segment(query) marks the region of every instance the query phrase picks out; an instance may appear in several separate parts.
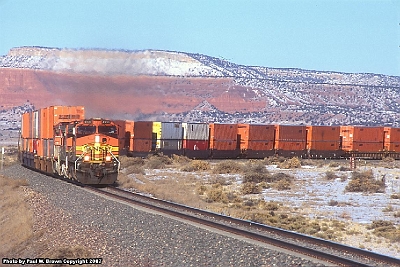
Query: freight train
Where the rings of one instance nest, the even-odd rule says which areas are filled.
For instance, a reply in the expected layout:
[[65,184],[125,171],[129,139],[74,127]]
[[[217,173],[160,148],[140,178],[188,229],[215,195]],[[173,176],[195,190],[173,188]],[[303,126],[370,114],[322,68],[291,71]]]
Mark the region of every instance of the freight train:
[[51,106],[23,114],[20,144],[20,159],[23,165],[46,173],[62,176],[86,184],[98,184],[103,185],[112,184],[116,181],[120,167],[119,155],[145,157],[153,154],[174,155],[182,155],[195,159],[224,159],[245,158],[260,159],[272,156],[297,157],[314,159],[327,158],[361,157],[375,159],[381,159],[385,157],[400,158],[400,128],[379,126],[375,127],[357,126],[322,126],[266,124],[222,123],[194,123],[116,120],[108,120],[95,118],[85,119],[83,106]]
[[19,157],[22,165],[48,174],[61,176],[84,184],[107,185],[112,184],[116,181],[120,167],[120,163],[118,159],[119,154],[118,137],[118,127],[113,121],[109,120],[94,118],[90,119],[85,119],[84,114],[84,107],[80,106],[52,106],[22,114],[22,121],[21,134],[19,146]]
[[378,126],[374,127],[358,126],[324,126],[290,125],[238,124],[210,123],[155,122],[149,121],[115,121],[120,130],[119,141],[120,152],[131,156],[146,156],[150,154],[159,153],[166,155],[184,155],[190,158],[204,159],[211,158],[219,159],[238,158],[263,158],[271,156],[297,157],[314,159],[321,158],[342,158],[354,157],[376,159],[381,159],[385,157],[400,158],[400,128]]

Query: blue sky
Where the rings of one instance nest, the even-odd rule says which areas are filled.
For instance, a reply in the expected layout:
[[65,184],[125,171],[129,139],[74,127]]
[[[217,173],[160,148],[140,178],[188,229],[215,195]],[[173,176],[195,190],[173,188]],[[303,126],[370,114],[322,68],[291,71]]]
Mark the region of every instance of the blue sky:
[[238,64],[285,68],[296,68],[350,72],[366,72],[400,76],[400,0],[276,0],[272,1],[264,0],[96,0],[0,0],[0,55],[5,55],[11,47],[28,46],[40,46],[66,48],[97,48],[134,50],[155,49],[199,53],[222,58]]

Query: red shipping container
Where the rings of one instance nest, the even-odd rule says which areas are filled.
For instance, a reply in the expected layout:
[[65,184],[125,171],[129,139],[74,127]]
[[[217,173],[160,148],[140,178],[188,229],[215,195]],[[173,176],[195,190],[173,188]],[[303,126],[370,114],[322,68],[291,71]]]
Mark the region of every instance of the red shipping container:
[[134,138],[133,141],[133,147],[131,151],[136,152],[148,152],[152,151],[152,140],[150,139],[142,139]]
[[216,150],[234,150],[238,148],[239,148],[237,142],[237,124],[220,124],[212,123],[209,125],[210,129],[210,148]]
[[275,125],[275,150],[292,151],[300,151],[306,149],[306,141],[307,137],[306,126],[288,125]]
[[183,143],[184,149],[191,150],[208,150],[209,148],[209,141],[207,140],[184,140]]
[[118,129],[118,133],[119,149],[122,154],[120,155],[124,154],[133,149],[133,130],[134,122],[129,120],[116,120],[113,122],[117,125]]
[[307,150],[326,151],[336,151],[340,149],[340,126],[307,126]]
[[240,138],[240,150],[258,150],[262,151],[267,150],[274,150],[274,138],[275,132],[274,125],[268,125],[238,124],[238,138]]
[[400,152],[400,128],[390,127],[385,127],[384,130],[384,149],[387,151],[396,152]]
[[237,142],[235,141],[222,141],[216,140],[213,142],[213,146],[210,146],[211,149],[216,150],[228,150],[232,151],[237,149]]
[[342,149],[345,151],[371,152],[378,152],[384,150],[384,127],[376,127],[354,126],[341,126],[342,145]]
[[138,122],[134,122],[133,130],[134,138],[143,139],[152,139],[153,123],[154,122],[148,121],[136,121]]

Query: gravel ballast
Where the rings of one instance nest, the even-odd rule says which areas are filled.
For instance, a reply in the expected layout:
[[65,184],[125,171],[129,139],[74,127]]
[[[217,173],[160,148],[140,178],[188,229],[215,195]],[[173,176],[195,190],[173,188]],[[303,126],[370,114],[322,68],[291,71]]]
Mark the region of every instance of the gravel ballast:
[[[307,260],[278,251],[272,250],[244,241],[210,231],[160,215],[143,211],[118,202],[108,200],[87,191],[77,186],[30,170],[18,165],[13,165],[0,172],[5,176],[17,179],[25,179],[29,182],[30,202],[35,214],[34,231],[45,231],[40,238],[42,242],[46,240],[57,246],[67,246],[76,245],[84,247],[91,251],[92,256],[103,258],[102,266],[245,266],[323,266]],[[23,255],[33,258],[39,255]]]

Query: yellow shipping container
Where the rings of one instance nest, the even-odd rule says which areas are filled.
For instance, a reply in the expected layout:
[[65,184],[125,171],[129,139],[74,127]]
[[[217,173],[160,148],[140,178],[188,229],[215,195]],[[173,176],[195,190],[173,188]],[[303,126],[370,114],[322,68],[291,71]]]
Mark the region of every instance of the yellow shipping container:
[[160,149],[161,147],[161,139],[162,123],[160,122],[153,122],[153,131],[152,129],[153,135],[153,143],[155,142],[156,145],[155,146],[156,149]]

